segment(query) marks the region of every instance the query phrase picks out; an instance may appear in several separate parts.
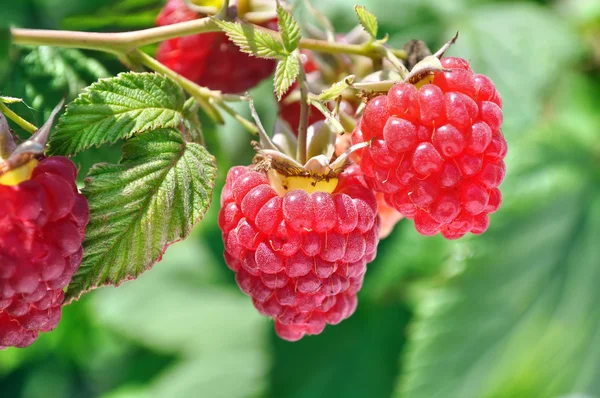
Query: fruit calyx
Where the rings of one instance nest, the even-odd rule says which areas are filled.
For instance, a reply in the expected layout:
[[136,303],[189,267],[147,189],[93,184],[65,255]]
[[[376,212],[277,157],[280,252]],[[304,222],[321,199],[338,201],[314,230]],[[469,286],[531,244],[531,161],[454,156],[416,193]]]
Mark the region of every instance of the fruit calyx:
[[297,137],[290,131],[286,123],[280,121],[276,123],[272,140],[268,135],[261,124],[251,101],[252,112],[259,128],[260,142],[253,142],[257,154],[253,161],[255,170],[266,173],[269,178],[270,184],[281,197],[293,189],[301,189],[309,193],[318,192],[332,193],[337,187],[339,174],[344,170],[350,159],[350,155],[356,151],[368,146],[371,142],[359,143],[336,157],[335,146],[337,134],[323,121],[319,121],[308,127],[307,138],[307,149],[308,159],[305,165],[299,162],[296,155],[298,143]]
[[455,36],[443,45],[438,51],[431,55],[428,55],[423,43],[415,43],[413,51],[417,51],[414,55],[409,52],[409,59],[406,61],[410,69],[396,70],[390,71],[386,70],[376,72],[367,76],[359,83],[355,83],[354,87],[363,91],[359,94],[364,101],[367,101],[377,96],[381,93],[386,93],[396,84],[402,82],[409,83],[415,86],[417,89],[426,84],[431,83],[436,72],[451,72],[451,69],[444,68],[440,60],[448,49],[455,43],[458,37],[458,31]]
[[17,146],[15,142],[13,133],[10,128],[4,115],[0,112],[0,185],[14,186],[19,184],[24,181],[29,180],[38,162],[37,158],[43,155],[45,151],[49,133],[55,117],[63,105],[63,100],[55,109],[54,109],[46,123],[40,128],[27,140]]
[[250,0],[234,0],[227,2],[223,0],[182,0],[188,10],[201,16],[208,16],[213,15],[220,19],[229,20],[233,20],[239,18],[252,23],[261,24],[273,19],[277,17],[275,2],[254,2]]

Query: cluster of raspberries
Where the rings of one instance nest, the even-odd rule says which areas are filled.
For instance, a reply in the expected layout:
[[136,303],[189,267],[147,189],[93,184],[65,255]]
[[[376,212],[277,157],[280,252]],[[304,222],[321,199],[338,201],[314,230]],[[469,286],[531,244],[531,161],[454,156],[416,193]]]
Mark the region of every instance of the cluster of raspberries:
[[61,316],[61,307],[64,296],[63,290],[79,267],[82,259],[82,243],[89,217],[88,205],[84,196],[78,193],[76,185],[77,170],[70,160],[60,157],[45,158],[36,166],[30,179],[13,186],[0,185],[0,350],[9,346],[24,347],[31,345],[37,338],[40,331],[46,332],[55,328]]
[[[323,192],[311,188],[290,190],[283,194],[273,186],[265,170],[240,166],[230,169],[222,193],[219,220],[225,247],[225,260],[242,291],[250,297],[258,311],[274,320],[276,334],[290,341],[321,333],[327,324],[336,324],[352,315],[357,306],[357,293],[361,289],[368,263],[374,260],[384,224],[387,231],[402,217],[413,220],[416,230],[427,237],[440,233],[447,239],[457,239],[468,233],[481,234],[489,227],[489,214],[498,210],[501,202],[499,187],[504,178],[507,145],[500,129],[503,119],[501,98],[490,78],[472,71],[466,60],[448,57],[440,60],[444,69],[416,84],[402,82],[395,85],[385,94],[370,98],[351,138],[352,144],[368,144],[352,156],[357,164],[349,166],[339,175],[334,192]],[[87,202],[76,188],[76,170],[72,162],[63,157],[45,158],[36,166],[30,179],[13,186],[0,186],[0,349],[10,346],[25,347],[36,341],[39,332],[52,330],[60,319],[65,287],[81,264],[82,243],[89,214]],[[187,36],[162,42],[156,57],[168,67],[203,86],[229,93],[245,92],[273,73],[274,61],[251,57],[243,53],[220,32]],[[169,0],[156,22],[162,26],[201,17],[187,8],[183,0]],[[291,102],[280,105],[281,115],[294,129],[299,125],[300,104]],[[318,69],[309,59],[304,63],[309,72]],[[264,26],[276,29],[276,20],[270,20]],[[318,112],[311,112],[314,122],[323,118]]]
[[[370,99],[352,135],[352,145],[368,142],[368,146],[358,151],[355,158],[359,166],[351,166],[339,175],[339,184],[333,193],[293,190],[280,197],[270,185],[266,173],[247,167],[234,167],[229,171],[221,199],[220,226],[223,232],[226,263],[236,274],[236,279],[243,292],[250,296],[259,312],[274,319],[276,333],[285,340],[295,341],[308,334],[320,334],[326,324],[335,324],[351,315],[357,306],[357,293],[362,284],[367,264],[374,259],[379,236],[383,208],[389,206],[413,221],[418,232],[428,236],[440,233],[447,239],[458,239],[467,233],[482,234],[489,226],[489,215],[499,208],[502,198],[498,187],[504,178],[507,144],[500,130],[503,116],[501,98],[491,80],[483,75],[473,73],[466,60],[449,57],[441,60],[444,70],[433,74],[433,78],[420,84],[398,83],[385,94]],[[378,204],[377,195],[386,202]]]

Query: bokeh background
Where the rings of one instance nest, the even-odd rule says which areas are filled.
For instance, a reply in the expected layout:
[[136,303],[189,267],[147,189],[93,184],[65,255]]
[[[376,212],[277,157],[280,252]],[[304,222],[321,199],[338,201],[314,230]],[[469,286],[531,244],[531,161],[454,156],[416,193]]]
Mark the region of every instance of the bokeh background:
[[[407,39],[419,38],[435,49],[459,30],[461,37],[449,53],[469,59],[474,70],[492,77],[504,99],[505,120],[503,131],[509,144],[508,175],[502,187],[504,204],[485,235],[452,242],[419,236],[409,221],[401,222],[390,237],[381,242],[378,258],[370,266],[355,316],[318,336],[291,343],[276,338],[270,322],[256,313],[249,299],[240,293],[221,256],[223,247],[217,222],[219,192],[228,167],[251,161],[250,137],[231,119],[223,128],[204,121],[209,150],[218,158],[220,180],[212,209],[188,240],[172,246],[161,263],[135,281],[94,291],[66,309],[58,328],[27,349],[0,351],[0,396],[4,398],[75,397],[129,398],[198,397],[386,398],[600,397],[600,0],[523,1],[463,0],[360,0],[380,18],[380,31],[390,33],[390,44],[400,48]],[[28,106],[15,107],[21,115],[39,123],[64,94],[73,97],[93,80],[124,70],[110,55],[51,48],[13,48],[0,88],[2,95],[24,98]],[[151,27],[161,5],[161,0],[0,0],[0,21],[23,27],[115,31]],[[331,0],[314,4],[331,18],[341,32],[355,25],[351,0]],[[115,146],[89,151],[76,158],[84,173],[93,162],[119,160],[119,147]],[[254,91],[262,117],[269,126],[275,117],[270,82],[266,82]]]

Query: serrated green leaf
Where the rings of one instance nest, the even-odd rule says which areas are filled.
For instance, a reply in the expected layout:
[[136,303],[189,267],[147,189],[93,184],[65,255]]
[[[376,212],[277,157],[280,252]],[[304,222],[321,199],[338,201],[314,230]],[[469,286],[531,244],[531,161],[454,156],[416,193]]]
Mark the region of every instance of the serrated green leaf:
[[[110,76],[109,72],[96,60],[87,56],[79,50],[42,46],[29,48],[18,48],[18,57],[9,75],[1,89],[2,94],[20,98],[29,106],[39,112],[34,114],[35,118],[32,122],[39,125],[45,121],[56,104],[66,97],[69,101],[77,97],[86,86],[100,78],[105,78]],[[20,104],[16,110],[19,114],[32,113],[24,104]]]
[[299,72],[300,65],[298,60],[295,56],[291,55],[279,61],[276,68],[274,80],[275,88],[275,92],[280,101],[282,97],[296,80],[298,76]]
[[186,237],[194,225],[201,220],[210,205],[216,173],[215,159],[200,145],[193,143],[186,143],[180,131],[173,129],[162,129],[135,136],[123,146],[123,161],[117,165],[101,164],[93,167],[86,179],[84,193],[88,199],[91,215],[84,243],[84,256],[82,264],[69,286],[66,301],[77,299],[82,293],[103,285],[120,283],[138,276],[159,260],[167,246]]
[[277,59],[285,57],[287,53],[282,43],[273,36],[257,28],[250,24],[244,23],[223,21],[214,19],[214,22],[225,32],[232,42],[238,46],[242,51],[251,55],[262,58]]
[[196,100],[192,97],[185,102],[183,112],[186,133],[190,141],[198,143],[202,145],[204,144],[203,134],[202,129],[202,125],[198,116],[198,112],[200,108],[200,106]]
[[[561,91],[552,107],[557,115],[536,132],[525,137],[522,146],[512,147],[515,168],[509,164],[509,179],[503,186],[504,205],[492,218],[490,230],[482,236],[468,242],[470,250],[461,262],[465,271],[440,288],[431,289],[419,305],[419,320],[414,326],[404,374],[400,378],[400,387],[395,396],[405,398],[445,397],[450,398],[525,397],[600,396],[600,356],[597,349],[600,345],[600,311],[597,304],[600,297],[597,282],[600,278],[600,245],[600,192],[598,185],[597,155],[592,144],[600,138],[597,126],[598,82],[569,78],[566,92]],[[589,107],[573,105],[579,101]]]
[[106,143],[112,143],[120,139],[126,139],[139,132],[154,130],[158,128],[179,128],[185,120],[183,114],[185,98],[182,88],[173,80],[165,76],[152,73],[123,73],[113,78],[100,80],[89,87],[74,101],[68,105],[66,113],[62,116],[56,130],[51,136],[49,153],[54,154],[71,155],[88,148]]
[[301,38],[301,30],[299,25],[291,13],[284,9],[278,1],[277,4],[278,26],[282,38],[283,44],[288,53],[292,53],[298,46]]
[[355,77],[354,75],[351,75],[340,81],[335,83],[330,87],[326,89],[319,95],[318,99],[321,101],[328,101],[333,100],[340,96],[344,90],[348,88],[353,84]]
[[378,24],[376,16],[369,11],[363,6],[355,5],[354,9],[360,23],[368,34],[374,39],[378,38],[377,37],[378,29]]
[[24,66],[31,75],[35,77],[42,76],[51,76],[50,86],[54,89],[58,89],[67,90],[66,94],[69,98],[73,98],[79,94],[82,88],[86,86],[89,78],[93,79],[104,78],[110,76],[109,72],[96,60],[87,57],[78,50],[72,49],[62,49],[45,46],[41,46],[32,49],[23,59]]

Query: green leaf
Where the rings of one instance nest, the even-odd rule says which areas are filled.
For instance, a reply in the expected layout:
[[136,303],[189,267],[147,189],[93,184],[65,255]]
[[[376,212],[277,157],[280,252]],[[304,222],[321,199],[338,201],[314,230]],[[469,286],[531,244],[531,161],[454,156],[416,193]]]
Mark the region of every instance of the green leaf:
[[[55,105],[67,96],[67,100],[72,100],[80,94],[81,90],[96,80],[110,76],[109,72],[96,60],[87,56],[79,50],[41,46],[29,48],[20,48],[15,52],[19,57],[14,64],[10,74],[1,88],[1,93],[12,97],[22,98],[25,103],[37,111],[42,111],[35,114],[34,124],[40,125],[47,119]],[[24,115],[32,111],[24,104],[20,104],[16,109],[17,113]]]
[[[557,114],[551,123],[526,136],[524,145],[513,149],[514,166],[509,165],[509,179],[503,188],[504,204],[499,213],[493,216],[490,230],[484,235],[469,241],[470,250],[462,262],[466,270],[440,288],[431,290],[420,304],[418,317],[397,396],[405,398],[436,397],[522,397],[599,396],[600,388],[597,376],[600,372],[600,310],[597,304],[600,299],[597,283],[600,278],[600,245],[600,174],[597,168],[597,153],[591,144],[599,139],[597,107],[599,82],[569,77],[566,90],[561,91],[552,107]],[[564,144],[574,151],[564,150]]]
[[8,72],[10,68],[11,58],[9,53],[11,46],[11,36],[9,27],[4,22],[0,22],[0,83]]
[[225,32],[232,42],[238,46],[242,51],[251,55],[262,58],[277,59],[285,57],[287,53],[282,43],[272,35],[254,27],[253,25],[245,23],[221,21],[222,20],[213,19],[214,22]]
[[179,128],[184,121],[184,110],[185,96],[180,86],[170,78],[155,73],[123,73],[113,78],[100,80],[89,87],[74,101],[68,105],[66,113],[62,116],[56,130],[50,138],[50,154],[71,155],[88,148],[106,143],[112,143],[120,139],[126,139],[137,133],[163,128]]
[[242,398],[258,396],[266,390],[271,357],[267,353],[267,329],[272,327],[271,322],[257,313],[248,297],[242,294],[235,285],[225,285],[215,282],[223,269],[233,281],[233,275],[223,262],[221,252],[216,257],[210,254],[210,243],[194,234],[184,241],[176,243],[166,252],[163,260],[152,271],[143,275],[132,284],[126,284],[116,289],[101,290],[92,296],[96,316],[101,325],[117,334],[158,352],[175,354],[178,359],[173,361],[168,368],[140,386],[151,397],[197,398],[200,390],[205,397]]
[[173,129],[162,129],[135,136],[125,144],[123,159],[120,165],[99,164],[92,169],[87,177],[84,193],[88,199],[91,216],[84,243],[84,256],[82,264],[68,288],[66,301],[77,299],[82,293],[106,284],[118,284],[128,279],[135,278],[159,260],[167,246],[186,237],[194,225],[202,219],[210,204],[216,173],[215,160],[201,145],[185,142],[180,131]]
[[354,75],[351,75],[340,81],[335,83],[330,87],[326,89],[319,95],[318,99],[321,101],[328,101],[333,100],[340,96],[344,90],[348,88],[353,84],[355,77]]
[[153,27],[155,23],[156,16],[164,5],[164,1],[158,0],[121,0],[117,1],[95,0],[99,4],[94,4],[89,1],[85,2],[79,2],[81,8],[76,10],[61,21],[60,27],[67,30],[102,31],[123,31],[136,30]]
[[102,78],[110,76],[109,72],[97,61],[91,58],[86,57],[83,53],[78,50],[72,49],[63,49],[44,46],[34,48],[23,59],[23,67],[34,77],[51,76],[50,86],[55,89],[67,90],[66,94],[69,98],[73,98],[78,95],[82,88],[86,86],[89,79],[93,79]]
[[[473,70],[477,73],[485,74],[493,80],[503,99],[504,122],[503,131],[509,139],[522,137],[523,129],[530,127],[543,110],[543,103],[548,97],[548,91],[553,88],[569,66],[577,63],[582,52],[582,45],[575,32],[568,24],[566,20],[547,9],[530,3],[496,3],[469,9],[464,13],[465,18],[453,19],[446,34],[446,39],[451,38],[459,30],[460,34],[456,44],[452,46],[446,55],[456,55],[468,60]],[[520,43],[516,47],[508,43]]]
[[274,80],[275,88],[275,92],[277,95],[279,101],[282,97],[296,80],[299,73],[300,64],[298,60],[295,56],[291,55],[279,61],[276,68]]
[[355,5],[354,9],[356,14],[358,17],[360,23],[368,34],[374,39],[378,38],[377,37],[378,29],[378,24],[377,19],[374,14],[373,14],[364,7],[363,6]]
[[321,335],[308,337],[293,343],[284,341],[277,337],[273,336],[274,360],[272,371],[272,396],[291,398],[339,397],[349,398],[390,397],[398,368],[398,357],[406,341],[402,331],[407,325],[410,314],[403,305],[377,305],[361,300],[356,313],[350,318],[335,326],[328,325]]
[[190,141],[198,143],[202,145],[204,144],[203,140],[204,142],[202,127],[198,114],[200,107],[199,103],[192,97],[185,102],[183,112],[186,133]]
[[299,25],[291,13],[284,9],[278,1],[277,4],[278,26],[282,38],[283,44],[288,53],[292,53],[298,46],[301,38],[301,30]]

